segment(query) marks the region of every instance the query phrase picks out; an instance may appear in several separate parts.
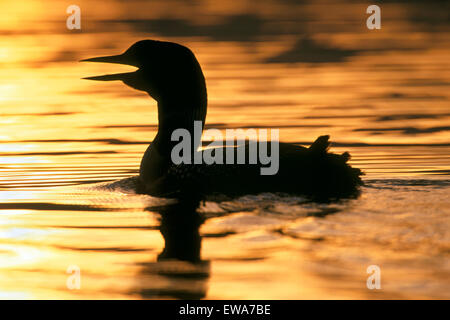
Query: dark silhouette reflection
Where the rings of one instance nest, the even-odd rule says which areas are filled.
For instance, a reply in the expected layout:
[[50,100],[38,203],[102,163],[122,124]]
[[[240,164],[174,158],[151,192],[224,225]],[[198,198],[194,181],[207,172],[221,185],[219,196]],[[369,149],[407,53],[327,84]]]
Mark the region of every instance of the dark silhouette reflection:
[[307,36],[298,39],[292,48],[266,60],[267,63],[295,63],[299,62],[308,63],[318,63],[337,62],[341,62],[350,57],[358,54],[358,50],[353,50],[337,48],[332,47],[326,44],[322,44],[318,43]]
[[181,201],[174,205],[160,209],[159,212],[161,215],[161,223],[160,230],[165,242],[164,250],[158,255],[158,261],[162,261],[171,259],[175,259],[183,261],[187,261],[195,263],[200,261],[201,239],[199,232],[199,227],[204,221],[203,217],[196,211],[197,205],[194,203],[188,203],[185,201]]
[[138,292],[143,298],[150,299],[155,298],[200,299],[206,296],[207,288],[207,283],[210,273],[210,262],[201,259],[201,237],[199,232],[199,228],[205,219],[197,212],[199,201],[179,200],[177,203],[162,207],[151,207],[146,210],[156,212],[161,215],[161,220],[160,231],[164,239],[164,248],[158,256],[157,261],[143,264],[143,270],[144,278],[153,278],[156,280],[148,282],[149,286],[141,288]]
[[227,15],[215,22],[210,24],[200,24],[196,23],[190,19],[169,17],[153,17],[150,19],[123,19],[105,20],[104,23],[109,26],[108,30],[114,29],[118,25],[126,24],[132,29],[139,32],[156,32],[159,36],[166,37],[201,37],[208,38],[215,41],[227,41],[244,42],[255,41],[266,33],[267,35],[274,32],[266,29],[265,31],[266,21],[256,14],[244,14]]

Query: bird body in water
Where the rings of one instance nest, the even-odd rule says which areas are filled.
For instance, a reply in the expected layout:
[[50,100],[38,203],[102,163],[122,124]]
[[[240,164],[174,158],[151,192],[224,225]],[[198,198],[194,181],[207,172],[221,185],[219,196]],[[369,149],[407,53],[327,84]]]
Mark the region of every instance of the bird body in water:
[[[171,153],[177,142],[171,139],[173,131],[181,128],[191,133],[191,146],[199,145],[201,137],[194,134],[194,121],[201,121],[203,130],[207,109],[207,96],[206,83],[201,67],[192,51],[186,47],[176,43],[152,40],[143,40],[134,44],[122,54],[118,55],[86,59],[81,61],[116,63],[136,66],[138,71],[90,77],[84,79],[105,81],[120,80],[132,88],[146,92],[158,102],[158,133],[146,151],[141,161],[139,177],[141,191],[155,196],[200,197],[213,194],[233,196],[266,192],[279,192],[305,195],[315,199],[326,199],[348,197],[358,194],[358,188],[362,183],[360,177],[362,173],[359,169],[353,168],[347,163],[350,157],[348,153],[339,155],[328,152],[329,136],[321,136],[308,148],[286,143],[279,143],[279,171],[273,175],[260,175],[261,164],[213,164],[174,164],[171,158]],[[247,151],[249,142],[243,146]],[[193,154],[202,151],[194,150]]]

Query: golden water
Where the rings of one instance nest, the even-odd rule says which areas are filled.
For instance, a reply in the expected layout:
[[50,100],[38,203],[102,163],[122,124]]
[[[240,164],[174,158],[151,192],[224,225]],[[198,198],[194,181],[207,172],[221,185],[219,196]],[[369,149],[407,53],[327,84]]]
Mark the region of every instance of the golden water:
[[[392,1],[382,4],[382,29],[370,31],[365,26],[367,3],[356,1],[223,1],[76,1],[82,11],[82,31],[66,30],[66,1],[27,1],[0,1],[0,298],[257,298],[266,299],[341,298],[450,298],[449,265],[450,79],[450,33],[448,4],[442,2]],[[359,199],[325,205],[306,203],[300,198],[263,194],[221,203],[207,202],[199,208],[204,223],[181,220],[193,234],[200,233],[201,239],[178,236],[192,250],[201,245],[201,264],[157,259],[167,244],[161,232],[173,233],[174,223],[162,221],[156,209],[168,201],[135,194],[120,180],[137,174],[140,158],[154,135],[157,118],[155,101],[118,83],[95,83],[79,79],[83,77],[130,70],[125,66],[77,63],[82,58],[120,53],[136,41],[147,38],[174,41],[187,45],[195,52],[207,78],[209,101],[207,125],[216,128],[261,127],[280,128],[280,140],[308,145],[319,135],[330,134],[336,152],[350,151],[353,165],[364,170],[366,184]],[[366,288],[367,266],[380,266],[382,290],[370,290]],[[81,269],[81,290],[68,290],[66,269],[73,264]]]

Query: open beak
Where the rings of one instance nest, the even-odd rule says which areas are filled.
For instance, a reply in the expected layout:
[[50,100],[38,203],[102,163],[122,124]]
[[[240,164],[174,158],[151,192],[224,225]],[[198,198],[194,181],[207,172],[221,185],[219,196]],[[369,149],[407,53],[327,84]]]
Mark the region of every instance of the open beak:
[[[123,54],[119,55],[107,56],[85,59],[79,61],[81,62],[95,62],[110,63],[130,65],[135,65]],[[126,73],[122,73],[112,74],[97,76],[85,77],[81,79],[104,81],[125,80],[129,76],[135,72],[128,72]]]
[[80,60],[80,62],[97,62],[110,63],[123,64],[127,64],[132,65],[124,54],[119,55],[107,56],[91,58]]
[[124,73],[110,74],[97,76],[85,77],[81,79],[91,80],[104,81],[125,80],[128,76],[129,76],[135,73],[133,72],[126,72],[128,73]]

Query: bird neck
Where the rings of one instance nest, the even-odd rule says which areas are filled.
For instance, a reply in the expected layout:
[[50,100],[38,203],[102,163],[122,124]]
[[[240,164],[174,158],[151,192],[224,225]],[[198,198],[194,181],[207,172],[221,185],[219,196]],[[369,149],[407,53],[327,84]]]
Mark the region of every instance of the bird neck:
[[[171,158],[171,153],[174,147],[180,141],[172,141],[172,133],[178,129],[187,130],[189,133],[191,150],[196,150],[201,141],[201,134],[203,130],[206,115],[207,103],[206,95],[202,99],[195,101],[189,99],[181,101],[158,101],[158,131],[156,136],[151,144],[146,151],[142,159],[140,169],[140,176],[145,181],[154,181],[163,175],[172,163]],[[200,129],[197,121],[201,121]],[[190,155],[194,157],[194,151]]]
[[[184,101],[182,102],[174,101],[158,102],[158,132],[152,144],[163,157],[170,157],[173,147],[179,142],[178,140],[172,141],[172,135],[175,130],[180,129],[188,131],[191,139],[191,147],[198,146],[201,140],[201,134],[203,130],[206,117],[206,103],[201,101],[197,103]],[[201,131],[198,127],[198,122],[196,126],[196,121],[201,121]]]

